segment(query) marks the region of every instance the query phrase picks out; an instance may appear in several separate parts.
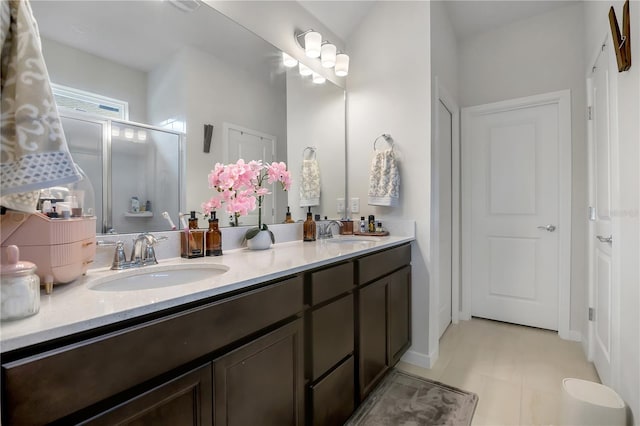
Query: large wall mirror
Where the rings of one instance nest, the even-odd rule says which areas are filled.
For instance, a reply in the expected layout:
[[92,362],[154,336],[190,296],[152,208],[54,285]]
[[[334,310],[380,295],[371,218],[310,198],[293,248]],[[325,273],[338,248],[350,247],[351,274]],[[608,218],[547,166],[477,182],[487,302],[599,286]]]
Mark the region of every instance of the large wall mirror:
[[[288,205],[295,220],[303,219],[307,207],[301,207],[300,193],[301,169],[312,148],[320,170],[320,201],[311,209],[315,213],[333,218],[340,216],[336,209],[337,199],[345,197],[345,91],[329,82],[318,84],[283,66],[279,50],[204,3],[193,10],[184,10],[178,1],[52,1],[32,2],[32,8],[40,29],[45,59],[52,83],[90,95],[104,96],[107,111],[113,101],[126,101],[128,116],[105,118],[82,106],[60,108],[74,157],[87,159],[96,148],[95,157],[108,156],[101,171],[96,167],[87,172],[97,193],[106,204],[98,232],[106,232],[106,223],[118,233],[169,230],[169,224],[159,214],[166,209],[177,225],[178,211],[201,210],[201,204],[212,195],[206,178],[215,163],[235,162],[238,158],[287,162],[295,182],[288,194],[277,187],[267,199],[273,204],[263,212],[267,223],[282,223]],[[149,200],[154,214],[132,215],[130,199],[138,196],[142,206]],[[120,143],[127,138],[120,131],[133,128],[133,140],[143,129],[146,140],[155,144]],[[204,125],[214,125],[209,152],[205,152]],[[240,218],[241,224],[252,225],[253,217]],[[160,167],[154,157],[172,161]],[[223,211],[221,225],[230,224]]]

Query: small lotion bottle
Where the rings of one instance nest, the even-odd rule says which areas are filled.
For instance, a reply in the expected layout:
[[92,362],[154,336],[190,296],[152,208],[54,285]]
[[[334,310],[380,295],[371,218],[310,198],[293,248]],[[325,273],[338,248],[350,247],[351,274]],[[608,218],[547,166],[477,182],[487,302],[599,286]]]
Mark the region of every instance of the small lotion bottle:
[[368,231],[367,223],[364,216],[361,216],[360,221],[359,227],[359,231],[360,233],[364,233]]
[[288,205],[287,210],[284,223],[294,223],[294,221],[292,218],[290,210],[290,208]]
[[206,256],[218,256],[222,255],[222,236],[221,232],[219,228],[219,222],[216,216],[216,212],[213,212],[212,216],[209,220],[209,228],[206,234]]
[[303,225],[303,241],[308,242],[316,240],[316,224],[313,219],[311,210],[310,206],[307,213],[307,217]]

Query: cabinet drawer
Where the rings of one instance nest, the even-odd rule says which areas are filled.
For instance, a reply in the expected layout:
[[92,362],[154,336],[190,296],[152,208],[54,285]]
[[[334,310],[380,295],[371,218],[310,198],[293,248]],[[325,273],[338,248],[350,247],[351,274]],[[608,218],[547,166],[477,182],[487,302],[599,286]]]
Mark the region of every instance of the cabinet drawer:
[[353,412],[355,407],[354,400],[354,358],[351,356],[328,375],[310,389],[312,406],[311,413],[312,419],[311,424],[320,426],[331,425],[343,425]]
[[358,281],[358,285],[366,283],[379,278],[403,266],[410,264],[411,260],[411,246],[408,244],[363,257],[357,260]]
[[310,304],[314,305],[346,292],[352,290],[354,281],[353,276],[353,263],[346,263],[344,264],[328,268],[311,274],[311,297]]
[[352,352],[354,348],[354,310],[353,295],[350,294],[334,302],[310,313],[311,325],[311,361],[309,366],[310,370],[308,375],[312,381],[316,379]]
[[7,424],[40,424],[52,421],[86,407],[217,350],[261,329],[303,311],[303,285],[301,277],[295,277],[278,283],[122,330],[6,364],[2,366],[4,413]]

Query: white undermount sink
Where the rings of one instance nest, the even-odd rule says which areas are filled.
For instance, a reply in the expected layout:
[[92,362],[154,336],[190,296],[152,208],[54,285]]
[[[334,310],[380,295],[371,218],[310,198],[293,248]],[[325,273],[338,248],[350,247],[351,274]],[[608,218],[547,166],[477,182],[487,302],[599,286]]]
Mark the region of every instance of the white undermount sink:
[[163,265],[158,267],[153,266],[127,270],[103,277],[97,279],[89,284],[90,289],[96,291],[135,291],[161,288],[187,284],[211,278],[215,276],[223,274],[229,270],[229,267],[222,265]]

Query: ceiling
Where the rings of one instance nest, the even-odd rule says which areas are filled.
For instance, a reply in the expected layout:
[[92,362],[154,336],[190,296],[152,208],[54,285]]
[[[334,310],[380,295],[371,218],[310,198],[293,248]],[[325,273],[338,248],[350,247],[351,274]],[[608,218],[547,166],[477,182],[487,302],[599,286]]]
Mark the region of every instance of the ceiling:
[[[444,0],[451,21],[458,40],[529,17],[544,13],[578,0],[539,0],[535,1],[527,0],[502,0],[498,1],[480,0]],[[375,4],[376,0],[350,1],[316,1],[298,0],[301,5],[343,40],[348,43],[349,38],[355,29]]]

